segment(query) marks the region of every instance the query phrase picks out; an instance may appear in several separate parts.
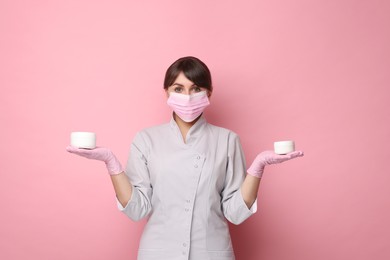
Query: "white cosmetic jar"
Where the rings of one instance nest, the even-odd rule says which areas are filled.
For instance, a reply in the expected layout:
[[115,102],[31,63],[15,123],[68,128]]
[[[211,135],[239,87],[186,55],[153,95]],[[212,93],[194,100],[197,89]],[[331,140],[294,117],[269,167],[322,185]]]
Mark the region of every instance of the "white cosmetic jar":
[[71,146],[79,148],[89,149],[93,149],[96,148],[96,134],[92,132],[71,132]]
[[277,141],[279,142],[274,142],[274,152],[277,154],[287,154],[292,152],[295,151],[295,146],[294,141]]

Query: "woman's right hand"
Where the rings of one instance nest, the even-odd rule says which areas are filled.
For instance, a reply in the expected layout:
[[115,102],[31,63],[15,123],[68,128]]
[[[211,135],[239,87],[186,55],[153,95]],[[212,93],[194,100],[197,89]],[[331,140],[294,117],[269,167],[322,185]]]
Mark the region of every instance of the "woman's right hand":
[[108,172],[111,175],[115,175],[119,174],[123,172],[123,169],[119,161],[110,149],[102,147],[98,147],[94,149],[83,149],[70,146],[69,146],[65,149],[69,152],[90,159],[99,160],[105,162]]

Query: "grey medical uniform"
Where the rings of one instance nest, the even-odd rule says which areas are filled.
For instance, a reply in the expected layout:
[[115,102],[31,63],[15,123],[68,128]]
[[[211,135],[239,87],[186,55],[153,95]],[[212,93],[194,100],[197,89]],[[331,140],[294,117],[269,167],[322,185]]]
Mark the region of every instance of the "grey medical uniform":
[[118,202],[118,208],[130,218],[136,221],[149,216],[140,243],[138,255],[138,260],[206,260],[210,259],[227,260],[235,259],[226,219],[235,224],[239,224],[256,212],[257,200],[249,210],[242,197],[240,187],[246,175],[245,160],[238,136],[234,132],[209,124],[203,116],[189,129],[185,144],[179,129],[173,117],[169,123],[145,129],[136,135],[131,146],[126,172],[134,188],[131,199],[124,208]]

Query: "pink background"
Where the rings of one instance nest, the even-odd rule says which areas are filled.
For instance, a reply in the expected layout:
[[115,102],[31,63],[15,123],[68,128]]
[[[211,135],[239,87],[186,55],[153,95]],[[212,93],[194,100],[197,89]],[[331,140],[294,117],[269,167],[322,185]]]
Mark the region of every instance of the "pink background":
[[192,54],[206,62],[212,71],[215,89],[206,116],[209,122],[231,129],[240,135],[248,163],[261,151],[271,148],[275,140],[294,139],[298,149],[305,150],[305,157],[267,169],[259,191],[259,212],[242,225],[231,227],[238,260],[390,259],[389,157],[390,133],[390,28],[390,3],[385,0],[358,0],[180,1],[29,1],[1,0],[0,5],[0,123],[0,179],[0,259],[136,259],[136,251],[144,222],[134,223],[117,210],[112,187],[103,164],[74,156],[65,151],[71,131],[97,131],[99,145],[110,147],[125,164],[130,143],[135,133],[145,127],[167,122],[171,115],[161,86],[165,70],[177,58]]

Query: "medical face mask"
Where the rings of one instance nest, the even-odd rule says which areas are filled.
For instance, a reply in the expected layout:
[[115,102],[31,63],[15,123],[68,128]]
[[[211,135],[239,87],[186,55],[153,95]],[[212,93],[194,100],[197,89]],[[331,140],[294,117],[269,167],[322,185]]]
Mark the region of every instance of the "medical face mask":
[[206,91],[202,91],[194,94],[188,95],[172,92],[170,92],[169,97],[167,103],[173,110],[182,120],[186,122],[190,122],[194,121],[197,117],[201,115],[204,110],[210,103]]

